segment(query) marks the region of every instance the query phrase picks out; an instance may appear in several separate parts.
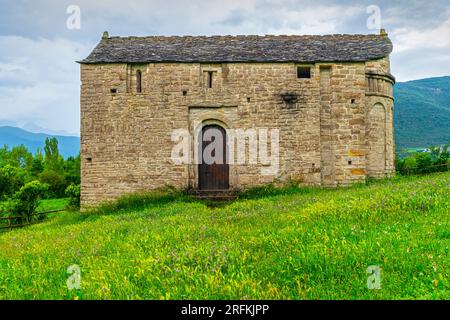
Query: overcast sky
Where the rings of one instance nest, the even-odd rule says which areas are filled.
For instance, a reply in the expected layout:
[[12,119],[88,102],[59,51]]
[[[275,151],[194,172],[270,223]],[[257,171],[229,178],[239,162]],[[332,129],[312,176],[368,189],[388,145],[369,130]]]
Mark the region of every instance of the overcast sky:
[[[45,128],[79,134],[79,65],[74,62],[85,58],[99,41],[103,31],[108,30],[111,36],[174,35],[303,34],[358,33],[365,34],[379,32],[372,28],[377,25],[376,5],[380,10],[381,26],[386,29],[394,44],[395,49],[392,55],[392,73],[401,81],[438,76],[450,75],[450,0],[347,1],[307,0],[187,0],[114,0],[106,1],[78,0],[0,0],[0,124],[16,124],[22,126],[29,123]],[[80,7],[81,17],[79,30],[76,21],[72,5]]]

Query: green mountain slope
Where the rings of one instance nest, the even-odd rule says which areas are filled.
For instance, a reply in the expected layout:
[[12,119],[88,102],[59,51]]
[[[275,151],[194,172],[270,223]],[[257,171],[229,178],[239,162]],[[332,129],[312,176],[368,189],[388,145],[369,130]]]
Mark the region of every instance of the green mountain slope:
[[67,136],[54,136],[46,134],[37,133],[33,133],[14,127],[4,126],[0,128],[0,147],[6,145],[11,148],[22,144],[26,146],[30,152],[34,153],[39,147],[43,150],[45,143],[45,139],[48,137],[56,137],[59,142],[59,149],[62,156],[66,158],[70,156],[74,156],[78,155],[80,148],[80,141],[79,137]]
[[397,150],[408,148],[419,148],[434,145],[441,145],[450,142],[450,77],[442,77],[440,78],[432,78],[401,83],[397,83],[395,87],[395,108],[394,115],[395,135]]

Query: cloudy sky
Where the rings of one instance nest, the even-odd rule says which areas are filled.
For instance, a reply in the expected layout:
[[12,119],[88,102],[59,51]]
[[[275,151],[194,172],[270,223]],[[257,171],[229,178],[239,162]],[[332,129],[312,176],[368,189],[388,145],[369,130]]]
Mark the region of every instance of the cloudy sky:
[[[85,58],[98,42],[104,29],[112,35],[182,35],[291,34],[374,33],[379,9],[381,26],[387,30],[395,46],[392,58],[392,71],[399,81],[403,81],[436,76],[450,75],[450,0],[333,1],[329,0],[185,0],[95,0],[0,0],[0,125],[13,124],[36,130],[40,127],[75,134],[79,133],[79,66],[74,62]],[[80,8],[80,24],[78,29],[76,14]]]

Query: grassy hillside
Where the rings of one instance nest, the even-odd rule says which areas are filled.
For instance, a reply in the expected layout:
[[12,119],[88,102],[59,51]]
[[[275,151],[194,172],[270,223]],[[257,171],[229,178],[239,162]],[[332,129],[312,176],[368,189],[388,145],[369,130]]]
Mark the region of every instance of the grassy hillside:
[[450,77],[443,77],[439,78],[433,78],[402,83],[397,83],[395,87],[395,116],[394,120],[395,124],[395,138],[398,151],[404,148],[422,148],[434,145],[441,145],[450,142]]
[[[2,126],[0,129],[0,146],[8,145],[10,147],[18,146],[22,144],[25,145],[30,152],[35,153],[38,148],[43,150],[45,143],[45,139],[48,137],[54,137],[48,134],[36,133],[32,133],[18,128],[7,126]],[[80,137],[62,136],[54,136],[58,139],[59,145],[59,150],[62,156],[66,158],[70,156],[78,156],[80,149]]]
[[[450,237],[449,192],[450,172],[433,176],[398,178],[346,189],[324,190],[316,188],[300,189],[293,188],[280,192],[251,193],[253,199],[241,200],[221,208],[208,208],[204,204],[180,198],[172,202],[148,203],[145,208],[115,211],[105,215],[83,214],[67,214],[40,225],[0,235],[0,299],[272,299],[450,299],[450,264],[449,253]],[[66,286],[67,268],[75,264],[81,268],[81,290],[69,291]],[[372,265],[381,266],[381,290],[367,289],[367,268]]]

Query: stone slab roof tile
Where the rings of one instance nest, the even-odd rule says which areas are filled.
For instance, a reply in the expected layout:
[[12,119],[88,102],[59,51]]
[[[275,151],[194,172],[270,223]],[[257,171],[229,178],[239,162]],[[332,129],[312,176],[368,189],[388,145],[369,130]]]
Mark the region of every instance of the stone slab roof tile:
[[89,56],[79,63],[86,64],[109,63],[146,63],[169,62],[198,63],[245,62],[362,62],[385,57],[391,53],[393,48],[391,40],[386,35],[326,35],[324,36],[189,36],[177,36],[163,37],[159,36],[143,37],[104,37]]

